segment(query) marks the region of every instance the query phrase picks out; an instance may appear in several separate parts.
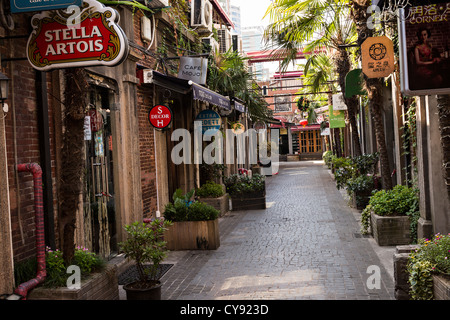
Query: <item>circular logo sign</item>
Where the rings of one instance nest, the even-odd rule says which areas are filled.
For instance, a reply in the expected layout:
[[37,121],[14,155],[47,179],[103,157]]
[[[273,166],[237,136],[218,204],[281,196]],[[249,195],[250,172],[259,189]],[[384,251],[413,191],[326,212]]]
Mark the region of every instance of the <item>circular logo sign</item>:
[[381,43],[374,43],[369,49],[369,55],[375,60],[380,60],[384,58],[386,54],[387,50],[386,46],[385,46]]
[[149,112],[149,113],[148,117],[151,125],[157,129],[161,130],[169,126],[172,120],[172,112],[170,108],[166,106],[162,105],[155,105]]
[[206,133],[206,131],[211,130],[206,134],[211,135],[214,135],[220,129],[222,122],[222,120],[219,114],[213,110],[211,110],[207,109],[200,112],[196,117],[196,121],[201,121],[202,125],[202,134]]

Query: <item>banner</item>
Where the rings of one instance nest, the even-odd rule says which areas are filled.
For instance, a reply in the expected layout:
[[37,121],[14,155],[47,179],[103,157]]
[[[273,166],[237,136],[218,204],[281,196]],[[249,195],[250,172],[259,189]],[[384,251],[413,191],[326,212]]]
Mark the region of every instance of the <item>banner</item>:
[[329,108],[329,128],[338,128],[345,127],[345,111],[337,110],[333,110],[333,106],[330,105]]

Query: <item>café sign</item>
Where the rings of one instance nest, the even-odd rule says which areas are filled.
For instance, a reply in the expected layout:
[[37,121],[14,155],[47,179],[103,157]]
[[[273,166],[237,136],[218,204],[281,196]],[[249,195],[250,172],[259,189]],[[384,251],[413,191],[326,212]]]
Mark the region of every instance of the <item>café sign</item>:
[[85,0],[79,14],[68,13],[64,10],[47,11],[34,15],[31,21],[33,29],[27,44],[27,57],[32,66],[37,70],[44,71],[61,68],[96,66],[114,66],[121,63],[127,56],[129,51],[128,41],[122,29],[118,26],[119,14],[112,8],[106,7],[96,0]]

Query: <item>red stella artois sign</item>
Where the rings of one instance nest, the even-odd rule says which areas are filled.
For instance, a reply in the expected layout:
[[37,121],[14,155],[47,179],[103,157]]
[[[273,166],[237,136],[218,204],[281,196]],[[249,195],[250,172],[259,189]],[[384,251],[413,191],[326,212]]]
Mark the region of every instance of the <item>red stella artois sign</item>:
[[150,122],[153,127],[160,130],[165,128],[169,126],[172,120],[172,112],[170,108],[166,106],[162,105],[155,105],[149,112],[148,117]]
[[85,0],[79,13],[69,13],[63,10],[49,11],[34,15],[31,22],[33,29],[27,44],[27,56],[29,61],[35,69],[43,71],[59,68],[94,66],[113,66],[122,62],[128,56],[128,41],[122,29],[118,25],[119,15],[113,8],[104,7],[101,3],[94,0]]

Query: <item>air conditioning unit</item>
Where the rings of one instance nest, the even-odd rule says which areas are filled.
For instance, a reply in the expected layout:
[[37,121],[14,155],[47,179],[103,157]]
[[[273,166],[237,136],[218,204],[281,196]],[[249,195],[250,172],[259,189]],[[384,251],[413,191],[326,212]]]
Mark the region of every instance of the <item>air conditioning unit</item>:
[[219,42],[220,48],[220,52],[223,53],[228,51],[232,44],[232,36],[229,30],[227,29],[219,29],[218,32]]
[[169,1],[167,0],[145,0],[145,3],[147,7],[152,8],[158,8],[165,7],[169,6]]
[[213,9],[212,5],[209,0],[191,0],[191,26],[197,28],[197,31],[203,31],[212,32],[213,18]]
[[203,37],[205,38],[201,38],[202,43],[211,48],[208,52],[209,53],[213,52],[214,53],[218,53],[220,48],[219,45],[219,43],[212,37]]

